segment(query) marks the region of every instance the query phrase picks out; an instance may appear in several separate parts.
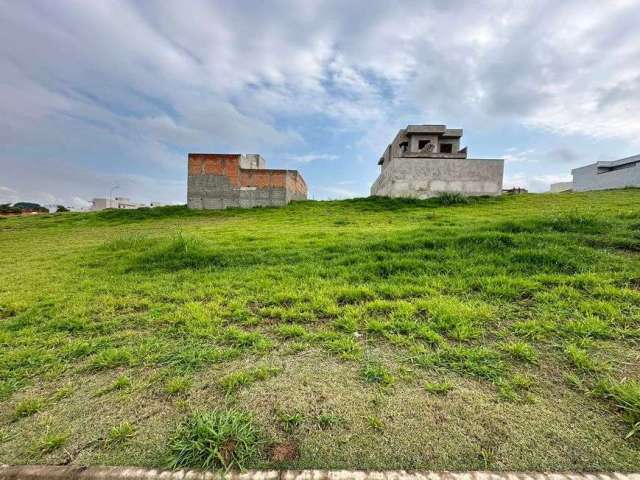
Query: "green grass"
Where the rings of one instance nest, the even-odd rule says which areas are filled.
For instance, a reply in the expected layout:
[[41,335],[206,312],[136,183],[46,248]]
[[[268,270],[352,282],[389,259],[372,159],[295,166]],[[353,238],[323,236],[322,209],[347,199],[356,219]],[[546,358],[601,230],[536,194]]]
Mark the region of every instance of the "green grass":
[[126,421],[114,426],[110,429],[108,434],[107,443],[112,445],[116,444],[119,445],[125,443],[130,440],[133,439],[136,433],[136,430],[132,423]]
[[[330,468],[476,470],[488,466],[503,470],[639,470],[640,464],[637,393],[640,343],[640,189],[557,195],[518,195],[499,198],[371,199],[295,203],[286,208],[199,212],[179,207],[3,219],[0,228],[0,463],[51,463],[232,468]],[[230,454],[240,440],[247,449]]]
[[258,456],[261,445],[260,434],[250,415],[242,412],[213,410],[206,412],[196,412],[192,414],[181,423],[170,442],[170,452],[169,464],[170,468],[180,468],[184,467],[206,469],[221,469],[242,468]]
[[424,386],[425,390],[429,393],[437,395],[444,395],[451,391],[455,387],[451,381],[440,381],[438,382],[426,382]]

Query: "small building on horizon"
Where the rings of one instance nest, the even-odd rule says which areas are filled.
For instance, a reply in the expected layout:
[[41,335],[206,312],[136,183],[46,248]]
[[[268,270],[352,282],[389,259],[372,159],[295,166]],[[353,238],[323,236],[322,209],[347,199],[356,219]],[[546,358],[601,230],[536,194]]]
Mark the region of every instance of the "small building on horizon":
[[188,158],[188,175],[187,206],[193,209],[223,209],[233,207],[246,208],[276,206],[284,206],[293,201],[307,199],[307,186],[302,176],[297,170],[267,169],[265,159],[260,154],[233,154],[189,153]]
[[114,197],[112,198],[94,198],[92,201],[92,206],[90,207],[90,211],[99,211],[107,209],[135,209],[145,207],[146,205],[139,203],[131,202],[130,198],[122,197]]
[[618,189],[628,187],[640,187],[640,154],[612,161],[600,161],[580,167],[571,170],[573,180],[570,182],[559,182],[550,185],[550,192],[555,193],[567,191],[573,191],[577,192],[610,189]]
[[572,180],[567,182],[560,182],[552,183],[550,186],[550,192],[553,193],[558,193],[569,192],[573,191],[573,184]]
[[463,129],[451,129],[443,125],[409,125],[404,129],[400,130],[393,141],[385,150],[378,163],[381,167],[381,173],[371,188],[371,195],[378,196],[426,198],[433,197],[443,193],[458,193],[470,196],[490,195],[495,196],[502,194],[504,159],[478,159],[468,158],[467,147],[460,149],[460,143],[463,133]]

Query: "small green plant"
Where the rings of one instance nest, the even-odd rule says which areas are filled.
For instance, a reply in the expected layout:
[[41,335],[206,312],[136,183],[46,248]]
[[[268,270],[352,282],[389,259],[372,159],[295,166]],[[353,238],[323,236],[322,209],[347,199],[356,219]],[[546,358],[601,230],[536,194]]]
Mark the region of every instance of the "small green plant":
[[280,412],[278,416],[285,432],[291,433],[297,429],[301,425],[304,420],[304,415],[299,412],[295,411],[290,413],[286,412]]
[[104,395],[116,391],[124,391],[129,389],[132,384],[130,378],[124,375],[121,375],[111,384],[102,389],[97,392],[97,396]]
[[169,443],[170,454],[168,464],[171,469],[184,468],[197,468],[205,470],[228,470],[232,468],[241,469],[249,462],[254,460],[259,454],[262,443],[261,435],[251,416],[246,413],[233,410],[216,410],[205,412],[201,411],[192,413],[177,428]]
[[451,391],[454,386],[451,381],[445,380],[446,381],[434,382],[427,382],[424,386],[425,390],[429,393],[439,395],[444,395]]
[[514,358],[527,363],[536,364],[537,362],[537,355],[535,351],[532,346],[528,343],[520,341],[515,341],[517,342],[513,342],[502,344],[500,348]]
[[128,349],[120,348],[108,348],[95,355],[91,364],[91,368],[94,370],[101,370],[131,365],[133,358],[132,354]]
[[276,334],[284,339],[298,339],[303,338],[307,335],[307,331],[302,325],[294,324],[281,324],[276,327]]
[[54,393],[51,397],[51,400],[55,402],[71,396],[75,391],[75,386],[69,383],[61,387],[57,390]]
[[315,420],[317,425],[322,429],[327,429],[332,427],[340,422],[340,417],[332,413],[326,413],[324,412],[317,415]]
[[69,433],[54,432],[50,431],[48,427],[47,430],[43,436],[33,446],[33,450],[37,453],[42,455],[50,453],[56,450],[64,445],[67,441],[69,437]]
[[329,340],[324,344],[326,349],[331,352],[339,354],[342,359],[349,360],[356,360],[360,358],[362,354],[361,348],[358,342],[351,337],[345,336],[339,336],[339,337]]
[[594,372],[602,370],[602,365],[597,362],[589,353],[586,349],[581,348],[574,344],[570,344],[565,348],[565,352],[568,358],[575,367],[580,370]]
[[620,410],[630,427],[627,438],[631,438],[633,436],[640,435],[640,381],[625,379],[621,381],[616,381],[611,379],[607,379],[599,382],[595,389],[595,393],[603,398],[613,401]]
[[131,387],[132,383],[129,377],[123,375],[118,377],[113,384],[112,387],[113,390],[123,390],[128,388]]
[[16,417],[27,417],[35,414],[41,411],[44,406],[43,400],[38,398],[26,398],[17,403],[15,409],[15,413]]
[[384,423],[381,419],[376,416],[368,416],[367,418],[367,422],[369,426],[369,427],[378,432],[382,432],[384,429]]
[[230,393],[255,382],[266,380],[280,373],[282,369],[275,367],[257,367],[244,370],[240,370],[229,374],[221,378],[218,382],[221,387],[228,393]]
[[169,380],[165,386],[164,390],[167,395],[172,396],[183,394],[187,392],[191,386],[192,382],[191,378],[183,376],[177,376]]
[[385,366],[377,362],[368,362],[361,368],[361,376],[366,382],[378,384],[382,386],[387,386],[391,385],[395,382],[395,378],[388,370]]
[[135,426],[131,423],[127,421],[123,421],[123,422],[111,428],[108,434],[107,442],[111,444],[122,444],[128,441],[134,437],[136,432]]

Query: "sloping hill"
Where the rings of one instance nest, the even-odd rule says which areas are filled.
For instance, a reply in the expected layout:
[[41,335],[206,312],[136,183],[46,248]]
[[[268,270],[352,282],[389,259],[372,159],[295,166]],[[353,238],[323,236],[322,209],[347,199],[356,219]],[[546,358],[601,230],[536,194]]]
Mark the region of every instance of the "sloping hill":
[[[303,468],[573,470],[640,470],[640,189],[581,194],[524,195],[449,205],[436,201],[374,199],[294,203],[287,208],[198,212],[181,207],[0,219],[0,463],[53,463],[202,466],[208,451],[211,465]],[[209,431],[221,431],[217,450],[199,451]]]

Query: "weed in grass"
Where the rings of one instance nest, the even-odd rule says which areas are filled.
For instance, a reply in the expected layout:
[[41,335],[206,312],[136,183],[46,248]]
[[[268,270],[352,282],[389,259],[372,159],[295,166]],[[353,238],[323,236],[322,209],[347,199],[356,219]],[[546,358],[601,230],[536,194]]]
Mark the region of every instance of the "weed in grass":
[[315,422],[319,428],[323,430],[331,428],[341,422],[342,419],[337,415],[332,413],[325,412],[318,414],[315,418]]
[[424,385],[425,390],[429,393],[437,395],[445,395],[452,390],[454,386],[452,382],[448,380],[443,381],[426,382]]
[[19,382],[14,379],[8,378],[10,379],[0,381],[0,401],[8,399],[14,392],[18,390],[19,386]]
[[15,416],[19,418],[31,416],[39,412],[43,409],[44,405],[44,401],[39,398],[26,398],[17,403],[15,410]]
[[275,331],[278,336],[284,339],[301,339],[306,337],[308,333],[304,326],[297,324],[280,324],[276,327]]
[[615,403],[616,407],[622,412],[624,418],[631,428],[626,437],[640,436],[640,382],[635,380],[625,379],[618,381],[611,379],[606,379],[600,381],[597,385],[595,391],[596,394]]
[[181,395],[187,393],[193,383],[190,377],[181,376],[177,376],[170,379],[166,384],[164,388],[165,393],[170,396],[174,396]]
[[376,416],[368,416],[367,418],[367,422],[370,428],[378,432],[382,432],[384,429],[384,423],[381,419]]
[[508,378],[499,379],[496,383],[500,397],[505,400],[512,401],[516,401],[522,399],[521,394],[531,388],[534,384],[533,378],[527,375],[515,373]]
[[390,386],[395,382],[395,378],[384,365],[378,362],[369,361],[361,368],[361,377],[367,382],[377,384],[381,386]]
[[590,315],[568,322],[565,326],[565,331],[571,335],[574,335],[579,337],[598,338],[610,338],[614,336],[613,328],[605,321],[595,316]]
[[176,371],[182,373],[189,373],[201,369],[207,365],[231,360],[240,356],[242,352],[241,348],[235,347],[222,348],[196,344],[187,346],[178,349],[164,356],[161,362],[171,367]]
[[124,421],[110,429],[108,434],[107,443],[114,445],[119,445],[125,443],[135,437],[136,429],[134,425],[128,421]]
[[501,344],[500,349],[507,353],[514,358],[521,361],[533,364],[537,364],[537,355],[535,351],[532,346],[528,343],[520,341]]
[[283,430],[287,433],[292,433],[301,426],[304,420],[304,415],[299,412],[296,411],[292,412],[279,412],[278,415],[280,421],[282,425]]
[[415,355],[411,358],[411,361],[422,367],[429,367],[438,366],[450,369],[459,373],[468,375],[493,381],[498,381],[506,374],[507,368],[497,352],[485,347],[448,346],[437,349],[435,352],[426,352]]
[[127,348],[109,348],[95,355],[91,363],[90,368],[94,370],[101,370],[133,365],[133,355]]
[[256,332],[247,332],[237,327],[227,327],[224,331],[220,339],[227,344],[242,349],[251,349],[259,351],[264,351],[269,350],[273,346],[271,341],[264,336]]
[[586,389],[584,380],[576,374],[572,373],[568,373],[564,375],[565,382],[573,388],[579,391],[583,391]]
[[360,358],[362,354],[362,350],[360,344],[352,337],[341,335],[324,342],[324,347],[329,351],[333,353],[339,354],[342,359],[349,360],[356,360]]
[[296,354],[304,351],[308,349],[309,348],[309,344],[304,342],[292,342],[287,344],[286,349],[286,353],[289,354]]
[[247,386],[258,381],[266,380],[279,374],[282,370],[281,368],[273,367],[257,367],[244,370],[240,370],[229,374],[221,378],[218,382],[221,387],[228,393],[234,392],[242,387]]
[[168,466],[173,469],[184,468],[196,468],[204,470],[218,470],[243,469],[245,465],[258,457],[263,442],[262,437],[250,414],[233,410],[215,410],[193,412],[177,428],[169,443],[169,453]]
[[32,450],[38,454],[43,455],[50,453],[60,448],[65,445],[70,435],[65,432],[54,432],[47,428],[46,431],[39,440],[32,445]]
[[597,372],[603,370],[604,366],[593,358],[593,357],[586,349],[582,348],[575,344],[568,344],[565,349],[565,353],[573,366],[580,370],[591,372]]
[[68,383],[55,391],[51,397],[51,401],[56,402],[69,397],[74,393],[76,389],[74,385],[70,383]]

